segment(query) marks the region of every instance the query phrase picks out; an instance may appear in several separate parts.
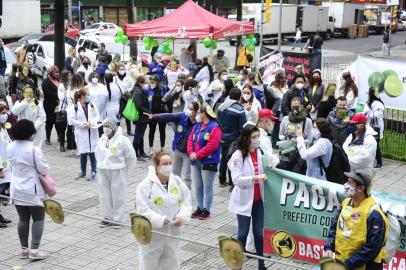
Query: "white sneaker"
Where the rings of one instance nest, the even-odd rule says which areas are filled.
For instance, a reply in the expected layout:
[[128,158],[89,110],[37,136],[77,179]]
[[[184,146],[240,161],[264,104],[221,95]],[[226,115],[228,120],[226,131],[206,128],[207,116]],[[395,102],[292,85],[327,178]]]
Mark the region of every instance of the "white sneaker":
[[120,229],[123,227],[120,225],[113,225],[113,229]]
[[28,257],[29,259],[34,260],[42,260],[48,258],[49,254],[49,253],[45,251],[41,251],[37,249],[33,250],[30,250]]
[[29,254],[29,249],[27,248],[22,248],[20,255],[20,259],[24,259],[28,258]]

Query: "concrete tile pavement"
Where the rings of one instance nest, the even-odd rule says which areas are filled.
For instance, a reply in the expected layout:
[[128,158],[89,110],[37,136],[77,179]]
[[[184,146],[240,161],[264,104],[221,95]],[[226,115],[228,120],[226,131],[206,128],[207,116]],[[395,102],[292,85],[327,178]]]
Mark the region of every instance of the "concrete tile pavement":
[[[99,228],[99,221],[67,213],[64,224],[54,224],[47,216],[41,248],[50,251],[50,256],[47,260],[35,262],[19,259],[18,255],[20,250],[16,224],[18,217],[14,206],[1,207],[2,213],[13,221],[8,228],[0,230],[0,270],[10,269],[14,266],[22,266],[24,270],[45,269],[138,269],[138,249],[139,245],[127,227],[115,231],[112,227]],[[58,183],[58,193],[55,198],[60,202],[65,209],[89,216],[101,218],[98,203],[96,182],[89,182],[85,180],[77,181],[73,180],[79,172],[79,159],[70,156],[68,152],[64,153],[59,152],[54,138],[54,145],[50,146],[44,145],[43,150]],[[228,188],[219,188],[216,182],[212,215],[211,219],[204,221],[191,220],[191,224],[184,226],[182,236],[188,239],[203,242],[208,244],[217,245],[217,236],[222,235],[235,236],[237,229],[235,216],[227,211],[229,195]],[[181,269],[193,270],[210,269],[225,269],[218,250],[191,243],[181,242],[181,248],[180,257]],[[406,187],[403,182],[406,175],[406,164],[389,160],[384,160],[384,166],[377,171],[377,178],[374,189],[406,195]],[[135,212],[135,193],[137,185],[146,175],[149,162],[138,164],[129,170],[128,194],[125,213]],[[170,144],[173,137],[172,129],[167,128],[167,135],[166,150],[170,151]],[[250,259],[246,261],[244,269],[256,269],[256,260]],[[268,269],[288,269],[284,265],[267,263]],[[296,264],[311,269],[315,269],[313,265]],[[128,217],[125,223],[130,223]],[[159,145],[157,140],[155,146]]]

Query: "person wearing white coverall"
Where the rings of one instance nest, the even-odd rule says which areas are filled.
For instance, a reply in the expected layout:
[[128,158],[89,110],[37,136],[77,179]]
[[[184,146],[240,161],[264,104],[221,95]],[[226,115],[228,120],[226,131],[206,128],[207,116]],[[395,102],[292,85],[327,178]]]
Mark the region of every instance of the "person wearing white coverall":
[[[149,166],[148,176],[138,185],[136,195],[136,203],[137,213],[149,219],[152,225],[153,230],[168,234],[180,236],[180,226],[190,222],[191,210],[191,202],[190,191],[179,177],[171,173],[172,169],[172,157],[167,153],[159,152],[154,155],[153,161],[155,166]],[[139,270],[176,270],[181,268],[178,261],[179,249],[179,240],[169,237],[153,234],[152,240],[148,245],[140,247],[139,260]]]
[[[135,151],[131,143],[127,137],[123,136],[121,127],[117,126],[116,119],[107,118],[103,123],[103,136],[98,140],[95,152],[96,155],[98,174],[97,173],[99,199],[101,207],[101,211],[105,219],[117,222],[124,222],[124,210],[127,192],[127,180],[128,168],[135,164],[136,158]],[[104,226],[108,224],[106,221],[102,221],[101,226]],[[121,227],[118,225],[112,226],[117,229]]]
[[45,127],[46,115],[42,103],[34,97],[34,90],[30,87],[26,86],[28,87],[24,87],[22,99],[18,100],[14,105],[11,110],[12,114],[16,116],[18,120],[25,119],[29,120],[33,122],[37,133],[36,134],[33,141],[34,146],[41,148],[45,138]]

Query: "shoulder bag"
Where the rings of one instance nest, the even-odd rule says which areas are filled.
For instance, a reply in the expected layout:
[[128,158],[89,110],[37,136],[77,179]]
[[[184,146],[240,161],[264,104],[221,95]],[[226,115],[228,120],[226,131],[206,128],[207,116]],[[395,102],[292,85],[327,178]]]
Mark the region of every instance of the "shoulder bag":
[[40,174],[40,173],[38,170],[36,163],[35,153],[35,149],[33,146],[32,151],[32,153],[34,165],[35,169],[37,170],[38,176],[46,194],[50,197],[53,197],[56,193],[56,183],[54,179],[50,173],[49,172],[45,175]]

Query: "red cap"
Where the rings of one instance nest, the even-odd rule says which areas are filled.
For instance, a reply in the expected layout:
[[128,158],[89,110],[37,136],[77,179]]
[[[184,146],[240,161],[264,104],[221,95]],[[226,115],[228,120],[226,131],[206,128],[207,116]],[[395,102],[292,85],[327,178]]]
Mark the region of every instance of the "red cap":
[[273,121],[276,121],[278,118],[273,114],[272,110],[265,108],[261,110],[260,110],[259,114],[259,118],[269,118]]
[[351,120],[350,119],[349,123],[354,124],[366,124],[367,122],[367,117],[362,113],[357,113],[359,114],[355,114]]

